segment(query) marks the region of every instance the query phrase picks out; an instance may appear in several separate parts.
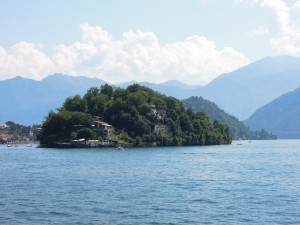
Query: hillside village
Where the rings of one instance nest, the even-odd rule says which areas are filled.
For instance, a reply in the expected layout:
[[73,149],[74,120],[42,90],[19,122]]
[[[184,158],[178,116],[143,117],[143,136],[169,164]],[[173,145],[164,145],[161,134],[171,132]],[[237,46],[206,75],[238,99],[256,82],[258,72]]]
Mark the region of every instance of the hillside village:
[[13,122],[9,121],[4,124],[0,124],[0,143],[3,144],[12,144],[10,143],[17,144],[22,144],[31,143],[37,141],[36,138],[36,134],[38,131],[38,127],[40,126],[25,126],[17,124]]

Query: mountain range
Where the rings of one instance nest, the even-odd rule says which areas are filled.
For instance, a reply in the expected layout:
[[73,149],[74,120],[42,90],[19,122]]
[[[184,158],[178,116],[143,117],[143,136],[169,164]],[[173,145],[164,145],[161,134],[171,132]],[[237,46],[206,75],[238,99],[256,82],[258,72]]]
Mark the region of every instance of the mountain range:
[[53,74],[40,81],[37,81],[23,78],[19,76],[8,80],[0,81],[0,124],[9,121],[13,121],[17,123],[25,125],[40,124],[49,111],[61,107],[62,104],[67,97],[77,94],[84,94],[90,87],[99,86],[105,83],[104,81],[95,78],[79,77],[75,77],[59,74]]
[[276,57],[268,57],[241,68],[231,73],[221,75],[199,90],[195,96],[200,96],[215,103],[226,112],[236,117],[241,120],[246,120],[259,108],[270,102],[281,95],[300,87],[300,58],[289,56],[278,56]]
[[122,88],[126,88],[130,85],[137,83],[143,86],[145,86],[152,89],[156,91],[164,94],[168,96],[172,96],[179,99],[186,99],[192,96],[196,96],[198,91],[204,86],[198,85],[188,85],[182,82],[175,80],[171,80],[166,82],[157,84],[148,82],[140,82],[134,81],[122,83],[116,85]]
[[[281,95],[300,87],[300,58],[291,56],[277,56],[275,57],[268,57],[264,58],[230,73],[223,74],[218,77],[205,86],[193,85],[189,86],[177,81],[172,83],[173,85],[169,83],[155,84],[147,82],[140,82],[139,84],[182,100],[194,96],[200,96],[210,101],[215,103],[226,112],[234,116],[240,120],[246,120],[258,109]],[[136,82],[132,81],[124,84],[120,84],[121,87],[125,87]]]
[[255,112],[248,120],[244,121],[246,125],[253,129],[259,129],[263,128],[273,132],[277,134],[279,138],[295,138],[299,139],[300,137],[300,87],[298,89],[283,95],[274,100],[268,104],[264,106]]
[[[159,84],[147,82],[138,83],[161,93],[183,100],[195,96],[202,96],[203,98],[215,103],[221,109],[240,120],[246,120],[257,110],[280,96],[300,87],[300,58],[288,56],[277,56],[264,58],[230,73],[223,74],[218,77],[205,86],[195,85],[188,85],[178,81],[169,81]],[[40,81],[23,78],[19,76],[12,79],[0,81],[0,124],[10,120],[23,125],[41,124],[44,118],[50,110],[54,110],[61,106],[66,98],[78,94],[83,95],[90,87],[99,87],[107,82],[98,78],[76,77],[60,74],[55,74],[47,77]],[[124,87],[137,82],[133,81],[126,83],[122,83],[114,86]],[[246,122],[252,128],[258,128],[262,127],[252,125],[252,119]],[[268,130],[268,127],[264,125],[264,129]]]

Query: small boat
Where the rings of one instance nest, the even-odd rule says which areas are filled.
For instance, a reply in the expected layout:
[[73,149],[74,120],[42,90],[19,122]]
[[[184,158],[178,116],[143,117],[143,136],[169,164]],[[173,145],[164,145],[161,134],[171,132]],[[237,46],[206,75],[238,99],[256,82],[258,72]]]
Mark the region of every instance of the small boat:
[[7,147],[14,147],[10,144],[7,144]]
[[124,151],[124,148],[120,146],[119,146],[115,148],[117,149],[116,150],[120,151]]
[[26,147],[32,147],[32,145],[31,144],[27,144]]

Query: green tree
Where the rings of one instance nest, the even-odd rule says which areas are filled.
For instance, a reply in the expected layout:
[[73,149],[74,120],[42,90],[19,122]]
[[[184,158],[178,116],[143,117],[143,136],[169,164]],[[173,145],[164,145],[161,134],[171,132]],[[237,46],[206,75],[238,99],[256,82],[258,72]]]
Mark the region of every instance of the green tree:
[[48,116],[42,126],[42,132],[40,138],[40,142],[47,145],[52,146],[56,143],[65,140],[72,140],[71,134],[75,131],[82,128],[90,128],[91,126],[92,119],[90,115],[82,112],[71,112],[66,110],[62,110],[57,113],[53,112],[49,112]]
[[89,112],[92,112],[93,110],[93,98],[99,95],[100,94],[100,90],[98,88],[94,87],[93,87],[89,89],[84,96],[83,99],[85,99],[85,100],[87,104],[87,108]]
[[77,138],[82,139],[80,138],[89,139],[94,139],[96,138],[96,134],[95,133],[92,129],[88,128],[83,128],[77,131]]
[[107,95],[109,99],[112,97],[114,92],[113,87],[107,84],[103,85],[100,87],[100,89],[101,94]]
[[62,107],[68,111],[86,112],[87,108],[87,105],[85,99],[82,99],[80,95],[75,95],[74,97],[70,97],[66,99]]

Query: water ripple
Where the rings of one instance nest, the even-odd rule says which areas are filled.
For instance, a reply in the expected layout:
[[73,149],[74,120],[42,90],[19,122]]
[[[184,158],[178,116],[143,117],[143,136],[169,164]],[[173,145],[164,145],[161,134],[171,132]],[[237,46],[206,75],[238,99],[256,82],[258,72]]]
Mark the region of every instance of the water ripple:
[[78,149],[74,150],[52,149],[34,149],[30,150],[20,147],[8,151],[5,145],[0,147],[0,224],[125,224],[244,224],[300,224],[300,141],[287,140],[285,141],[254,141],[240,145],[197,147],[129,149],[122,153],[109,149],[96,150]]

